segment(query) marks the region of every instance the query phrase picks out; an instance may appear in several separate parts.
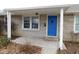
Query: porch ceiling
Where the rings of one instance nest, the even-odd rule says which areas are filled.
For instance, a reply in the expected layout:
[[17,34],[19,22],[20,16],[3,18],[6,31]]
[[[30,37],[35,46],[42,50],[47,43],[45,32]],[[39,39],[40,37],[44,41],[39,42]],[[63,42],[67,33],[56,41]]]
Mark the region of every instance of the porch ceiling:
[[56,9],[53,8],[49,8],[51,9],[36,9],[28,10],[24,10],[12,11],[13,14],[24,14],[22,15],[27,14],[36,14],[34,13],[43,14],[55,14],[59,13],[59,8],[54,8]]
[[[35,15],[35,13],[42,14],[44,14],[53,15],[51,14],[55,15],[60,13],[60,9],[62,8],[58,7],[59,8],[46,8],[34,9],[29,9],[19,10],[9,11],[13,13],[11,14],[18,15],[32,15],[30,14]],[[65,9],[67,9],[66,7]]]

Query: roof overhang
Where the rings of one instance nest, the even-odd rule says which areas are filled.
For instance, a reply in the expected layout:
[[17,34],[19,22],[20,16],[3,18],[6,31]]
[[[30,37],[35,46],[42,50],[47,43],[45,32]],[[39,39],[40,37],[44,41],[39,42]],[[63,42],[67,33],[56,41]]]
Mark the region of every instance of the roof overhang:
[[25,14],[35,14],[36,12],[40,14],[58,14],[59,13],[61,8],[65,8],[63,9],[65,10],[71,6],[73,5],[54,5],[52,6],[41,6],[35,7],[23,8],[14,8],[8,9],[4,9],[4,11],[8,11],[12,13],[13,14],[20,14],[18,15],[22,14],[20,15]]
[[[27,8],[9,8],[9,9],[4,9],[4,11],[18,11],[19,10],[20,11],[20,10],[47,9],[47,8],[67,8],[68,7],[74,6],[75,4],[66,4],[66,5],[51,5],[51,6],[38,6],[38,7],[27,7]],[[76,5],[77,5],[77,4]]]
[[47,6],[41,6],[35,7],[23,8],[15,8],[5,9],[3,10],[5,15],[7,11],[11,12],[13,14],[35,14],[36,12],[40,14],[49,14],[54,13],[52,14],[59,13],[61,8],[65,9],[64,10],[64,11],[73,6],[77,5],[78,4],[73,5],[75,4],[71,4],[67,5],[59,5]]

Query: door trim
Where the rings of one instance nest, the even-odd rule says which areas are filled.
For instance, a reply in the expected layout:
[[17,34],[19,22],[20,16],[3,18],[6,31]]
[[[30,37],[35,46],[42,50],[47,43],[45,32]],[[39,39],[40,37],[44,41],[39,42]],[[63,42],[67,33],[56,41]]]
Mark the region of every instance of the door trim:
[[[57,37],[58,35],[58,16],[56,15],[47,15],[46,26],[46,37]],[[57,16],[57,27],[56,32],[56,36],[48,36],[48,16]]]

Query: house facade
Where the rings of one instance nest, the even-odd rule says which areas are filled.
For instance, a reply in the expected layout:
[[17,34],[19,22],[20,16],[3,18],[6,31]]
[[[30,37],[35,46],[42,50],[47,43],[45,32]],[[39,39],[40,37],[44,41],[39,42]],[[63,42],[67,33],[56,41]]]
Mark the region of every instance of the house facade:
[[[79,5],[62,5],[60,6],[54,6],[40,7],[30,8],[14,9],[6,9],[5,8],[4,13],[1,13],[0,20],[8,21],[7,22],[7,30],[6,34],[8,38],[11,38],[11,34],[18,36],[28,37],[33,38],[40,38],[50,40],[47,38],[51,38],[53,40],[58,40],[60,44],[60,48],[62,49],[63,40],[70,41],[79,41],[79,33],[78,35],[79,31],[79,13],[78,15],[79,11],[79,7],[78,7]],[[11,24],[12,22],[16,24],[16,28],[15,32],[11,32]]]

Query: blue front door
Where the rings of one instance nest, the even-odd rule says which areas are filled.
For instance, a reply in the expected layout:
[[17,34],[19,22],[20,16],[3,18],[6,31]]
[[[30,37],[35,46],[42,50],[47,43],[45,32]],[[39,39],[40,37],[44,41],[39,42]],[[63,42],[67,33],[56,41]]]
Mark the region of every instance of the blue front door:
[[48,16],[48,36],[56,36],[57,30],[57,16]]

